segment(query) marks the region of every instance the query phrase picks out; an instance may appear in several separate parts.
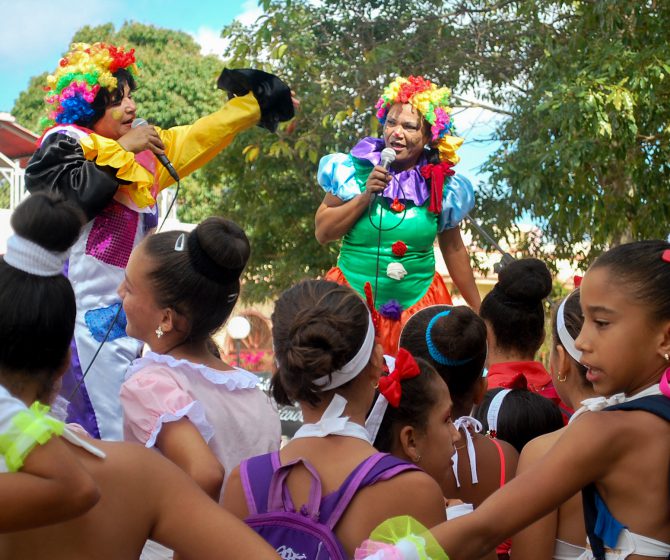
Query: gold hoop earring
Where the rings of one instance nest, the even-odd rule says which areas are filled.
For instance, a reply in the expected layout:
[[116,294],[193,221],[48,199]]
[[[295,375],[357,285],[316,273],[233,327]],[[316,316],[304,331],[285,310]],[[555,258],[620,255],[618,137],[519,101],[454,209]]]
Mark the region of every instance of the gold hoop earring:
[[159,325],[157,329],[155,331],[156,336],[159,340],[165,333],[163,331],[161,326]]
[[372,384],[373,389],[375,389],[375,390],[379,388],[379,381],[376,381],[376,382]]
[[421,455],[417,455],[416,458],[413,458],[413,462],[415,463],[419,463],[421,460]]
[[567,379],[567,375],[565,375],[561,377],[561,372],[558,372],[557,376],[557,380],[562,383],[563,381],[564,383]]

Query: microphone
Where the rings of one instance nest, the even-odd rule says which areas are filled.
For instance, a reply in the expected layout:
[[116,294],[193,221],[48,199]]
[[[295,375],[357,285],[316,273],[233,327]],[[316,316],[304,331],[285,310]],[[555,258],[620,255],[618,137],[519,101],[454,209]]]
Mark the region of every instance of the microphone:
[[[154,154],[175,181],[179,183],[180,179],[178,174],[168,158],[165,154]],[[148,122],[142,118],[135,118],[132,123],[131,128],[135,128],[145,126],[149,126]]]
[[380,166],[384,168],[387,172],[389,170],[391,165],[396,158],[396,152],[391,148],[384,148],[381,152]]
[[[396,152],[391,148],[386,148],[382,149],[380,156],[380,166],[384,168],[388,172],[391,165],[396,158]],[[376,199],[380,196],[380,192],[374,193],[374,198]],[[370,203],[372,203],[372,199],[370,199]]]

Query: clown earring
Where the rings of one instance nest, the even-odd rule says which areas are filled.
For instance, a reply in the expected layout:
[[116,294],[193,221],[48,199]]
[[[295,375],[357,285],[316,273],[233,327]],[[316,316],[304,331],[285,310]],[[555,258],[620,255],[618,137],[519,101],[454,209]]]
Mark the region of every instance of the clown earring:
[[157,329],[155,331],[156,336],[159,340],[164,334],[164,333],[161,326],[159,325]]

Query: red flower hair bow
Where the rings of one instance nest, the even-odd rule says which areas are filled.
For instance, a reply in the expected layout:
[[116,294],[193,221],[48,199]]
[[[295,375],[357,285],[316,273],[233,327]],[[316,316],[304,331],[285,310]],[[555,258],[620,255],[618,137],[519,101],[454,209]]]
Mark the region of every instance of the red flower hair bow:
[[399,406],[402,393],[401,381],[418,376],[420,372],[419,367],[414,358],[407,350],[400,348],[397,355],[394,370],[390,375],[379,378],[379,389],[381,394],[386,398],[390,405],[396,408]]
[[447,176],[453,176],[456,172],[452,169],[453,165],[449,162],[441,162],[436,164],[429,164],[423,165],[420,169],[421,175],[426,179],[430,179],[430,200],[429,211],[438,214],[442,211],[442,204],[444,181]]

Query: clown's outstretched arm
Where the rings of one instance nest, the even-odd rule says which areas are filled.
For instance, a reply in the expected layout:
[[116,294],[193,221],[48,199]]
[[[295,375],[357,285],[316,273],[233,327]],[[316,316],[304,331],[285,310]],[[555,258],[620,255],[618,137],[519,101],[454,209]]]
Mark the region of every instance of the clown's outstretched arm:
[[[181,178],[204,165],[230,144],[237,134],[258,124],[271,131],[275,130],[280,122],[290,120],[294,115],[294,101],[289,87],[276,76],[257,70],[233,70],[225,69],[219,78],[218,87],[225,90],[231,98],[217,111],[201,118],[191,125],[174,127],[166,130],[158,129],[159,135],[165,147],[165,152]],[[160,189],[175,183],[167,171],[161,166],[157,173]]]

